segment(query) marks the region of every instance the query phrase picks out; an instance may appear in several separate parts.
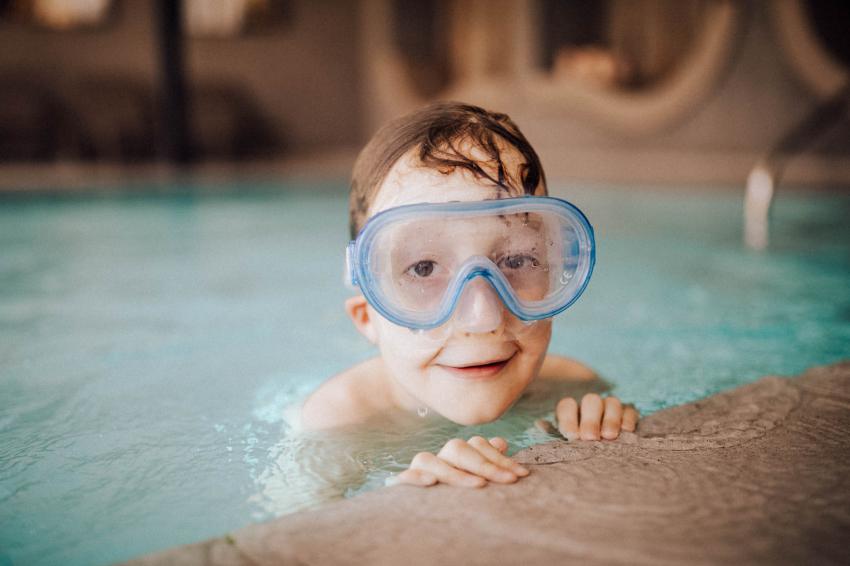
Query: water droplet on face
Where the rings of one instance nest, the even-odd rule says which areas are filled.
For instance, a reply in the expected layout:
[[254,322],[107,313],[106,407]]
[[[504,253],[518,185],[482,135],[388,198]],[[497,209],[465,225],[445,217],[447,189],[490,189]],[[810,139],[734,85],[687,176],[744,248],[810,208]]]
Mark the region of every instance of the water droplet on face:
[[417,407],[417,415],[422,418],[426,417],[429,413],[429,409],[427,406]]

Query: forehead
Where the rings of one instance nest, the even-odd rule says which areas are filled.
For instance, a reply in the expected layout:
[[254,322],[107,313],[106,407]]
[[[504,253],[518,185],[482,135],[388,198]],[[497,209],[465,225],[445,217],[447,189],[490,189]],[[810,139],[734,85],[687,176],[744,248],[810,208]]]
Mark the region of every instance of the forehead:
[[418,254],[426,248],[433,252],[446,249],[450,249],[461,254],[472,253],[490,253],[482,248],[539,244],[548,234],[545,223],[536,215],[520,213],[520,214],[450,218],[428,218],[391,224],[384,229],[376,241],[376,247],[402,254]]
[[[468,170],[458,167],[449,173],[443,173],[439,170],[424,166],[419,163],[415,150],[406,154],[395,163],[383,181],[369,210],[369,217],[387,209],[402,205],[420,203],[436,203],[456,201],[473,201],[506,198],[521,196],[520,192],[493,185],[482,179],[477,178]],[[517,171],[522,159],[518,151],[505,148],[502,154],[504,166],[511,171]],[[480,151],[472,147],[469,151],[469,156],[478,159]],[[482,153],[480,165],[486,169],[486,157]]]

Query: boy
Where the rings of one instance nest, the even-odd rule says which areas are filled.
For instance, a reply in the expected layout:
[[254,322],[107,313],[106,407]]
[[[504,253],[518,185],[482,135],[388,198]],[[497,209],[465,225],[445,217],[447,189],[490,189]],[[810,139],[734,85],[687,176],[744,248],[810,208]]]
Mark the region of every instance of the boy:
[[[569,306],[583,291],[593,267],[593,234],[582,213],[567,202],[548,198],[545,177],[537,154],[509,117],[457,102],[439,102],[401,118],[382,128],[362,151],[354,167],[350,196],[351,236],[358,241],[348,249],[349,277],[364,292],[347,300],[344,308],[360,333],[379,348],[381,354],[328,380],[303,403],[299,423],[306,429],[327,429],[362,422],[390,411],[433,412],[462,425],[492,422],[510,408],[534,379],[592,380],[596,374],[575,360],[546,355],[551,335],[551,317]],[[421,453],[392,482],[426,486],[442,483],[478,488],[490,482],[512,483],[530,472],[506,456],[507,444],[502,438],[451,439],[437,454]],[[569,439],[617,439],[620,430],[635,431],[638,414],[615,398],[589,394],[579,403],[568,396],[556,404],[559,431]]]

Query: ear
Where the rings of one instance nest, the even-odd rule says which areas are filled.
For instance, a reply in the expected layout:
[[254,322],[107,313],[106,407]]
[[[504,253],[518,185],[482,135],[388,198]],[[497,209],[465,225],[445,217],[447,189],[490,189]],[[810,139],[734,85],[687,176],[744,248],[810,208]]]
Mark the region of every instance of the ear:
[[368,340],[373,344],[377,344],[377,331],[368,309],[368,303],[362,295],[348,298],[345,302],[345,310],[359,332]]

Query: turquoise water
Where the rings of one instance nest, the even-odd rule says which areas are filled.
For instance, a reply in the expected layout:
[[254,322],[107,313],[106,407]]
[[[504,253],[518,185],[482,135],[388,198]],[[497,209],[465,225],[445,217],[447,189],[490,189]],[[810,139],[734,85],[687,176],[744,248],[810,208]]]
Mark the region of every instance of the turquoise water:
[[[249,187],[205,197],[186,189],[175,195],[5,199],[0,202],[0,564],[104,564],[212,536],[328,499],[377,486],[388,473],[400,469],[415,451],[437,447],[451,435],[478,433],[427,417],[413,433],[409,423],[364,435],[300,438],[288,433],[279,416],[284,405],[314,389],[324,378],[374,354],[343,314],[342,254],[347,235],[346,199],[340,187]],[[596,228],[599,246],[597,270],[583,299],[557,320],[551,351],[578,358],[596,369],[621,397],[647,413],[743,384],[767,373],[789,375],[850,356],[850,197],[781,192],[773,215],[773,248],[763,255],[741,249],[741,194],[725,191],[704,192],[565,187],[552,191],[584,208]],[[531,426],[533,418],[550,410],[550,399],[533,399],[483,432],[504,434],[516,448],[548,439]]]

